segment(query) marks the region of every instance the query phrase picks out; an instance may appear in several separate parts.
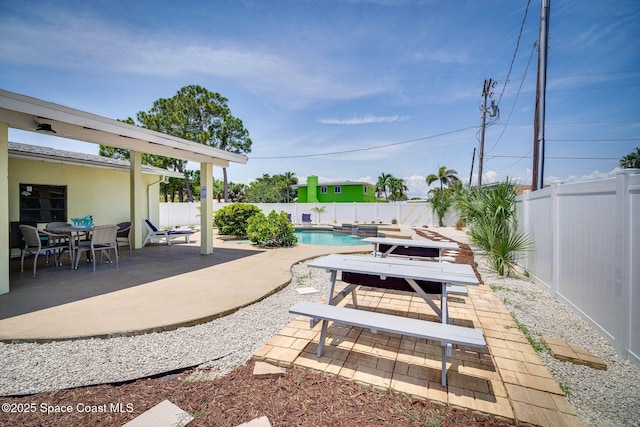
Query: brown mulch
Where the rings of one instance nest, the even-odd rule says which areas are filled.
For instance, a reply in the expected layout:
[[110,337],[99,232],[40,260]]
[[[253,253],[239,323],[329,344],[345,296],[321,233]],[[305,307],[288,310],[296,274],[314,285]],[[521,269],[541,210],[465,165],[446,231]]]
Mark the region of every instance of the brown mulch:
[[[466,244],[455,241],[459,246],[459,253],[456,258],[455,263],[460,264],[470,264],[472,267],[480,283],[480,284],[484,284],[481,277],[477,270],[477,266],[475,262],[473,252],[470,247]],[[422,230],[416,230],[416,234],[422,237],[429,239],[430,235],[435,235],[443,237],[439,234],[430,230],[426,232]]]
[[[224,376],[213,380],[193,381],[188,378],[191,371],[165,378],[143,379],[120,385],[103,385],[44,393],[20,397],[1,398],[0,426],[121,426],[166,399],[195,417],[188,427],[205,426],[235,426],[265,415],[273,426],[485,426],[494,427],[515,425],[510,421],[412,398],[403,394],[398,395],[372,390],[329,375],[319,373],[296,367],[287,370],[284,376],[278,378],[258,379],[253,376],[253,361]],[[472,250],[466,245],[460,244],[461,248],[457,261],[471,264],[475,268]],[[58,412],[64,408],[68,412]]]
[[[0,413],[0,426],[120,426],[166,399],[196,417],[188,426],[235,426],[265,415],[273,426],[503,426],[513,425],[505,421],[438,405],[406,396],[374,391],[332,376],[294,367],[279,378],[257,379],[253,377],[253,361],[223,377],[207,381],[188,381],[189,371],[170,379],[147,379],[121,385],[104,385],[45,393],[19,398],[2,398],[2,404],[35,404],[35,413]],[[70,406],[70,412],[46,414],[47,407],[52,409]],[[104,412],[79,412],[83,408],[99,410],[104,407]],[[119,402],[123,412],[111,411]]]

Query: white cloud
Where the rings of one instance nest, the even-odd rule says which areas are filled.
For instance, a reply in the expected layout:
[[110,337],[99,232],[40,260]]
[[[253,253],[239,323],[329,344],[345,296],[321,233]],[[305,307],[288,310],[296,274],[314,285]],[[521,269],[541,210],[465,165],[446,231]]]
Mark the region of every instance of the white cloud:
[[409,190],[407,191],[409,198],[418,197],[426,199],[428,195],[429,188],[426,183],[426,177],[421,175],[413,175],[403,178]]
[[[483,171],[482,178],[482,185],[489,184],[499,182],[501,181],[500,175],[496,171],[491,170],[487,171]],[[478,174],[473,172],[471,181],[472,185],[477,185],[478,181]],[[520,182],[518,178],[515,179]],[[510,179],[514,179],[511,176]]]
[[273,103],[294,108],[299,107],[314,99],[351,99],[380,93],[389,90],[391,83],[378,80],[365,81],[354,71],[340,69],[340,64],[320,63],[312,56],[304,58],[288,57],[289,53],[260,45],[221,39],[214,39],[146,30],[142,31],[114,25],[93,16],[71,15],[60,12],[28,22],[16,19],[0,19],[0,55],[6,63],[29,64],[59,68],[80,68],[89,72],[128,73],[151,76],[178,77],[192,74],[215,76],[231,80],[251,91],[266,94]]
[[597,170],[585,175],[580,176],[572,175],[564,179],[555,177],[549,177],[549,182],[559,182],[566,183],[581,182],[597,180],[605,179],[614,178],[621,168],[617,167],[608,172],[601,172]]
[[396,115],[392,116],[366,116],[357,118],[345,119],[321,119],[320,123],[326,124],[337,125],[357,125],[379,123],[391,123],[409,120],[409,116],[403,116]]

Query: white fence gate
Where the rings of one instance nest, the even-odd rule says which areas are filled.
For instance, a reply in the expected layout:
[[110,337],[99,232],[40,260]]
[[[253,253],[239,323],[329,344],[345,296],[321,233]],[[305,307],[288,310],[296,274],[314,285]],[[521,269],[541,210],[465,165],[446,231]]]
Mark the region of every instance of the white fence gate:
[[520,262],[532,275],[535,281],[575,310],[602,334],[615,348],[620,355],[640,366],[640,170],[625,170],[612,179],[572,184],[555,184],[537,192],[527,192],[516,199],[521,228],[530,233],[534,239],[534,250],[524,254]]

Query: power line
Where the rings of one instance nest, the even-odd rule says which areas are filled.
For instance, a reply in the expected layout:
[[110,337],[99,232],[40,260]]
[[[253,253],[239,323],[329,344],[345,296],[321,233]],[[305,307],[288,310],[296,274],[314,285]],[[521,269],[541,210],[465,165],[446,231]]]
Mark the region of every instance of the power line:
[[462,132],[472,129],[478,128],[478,126],[471,126],[459,129],[415,139],[369,147],[322,153],[309,154],[285,156],[275,156],[249,157],[253,160],[266,160],[283,159],[302,158],[326,156],[340,154],[344,154],[356,152],[366,151],[395,146],[426,140]]
[[[523,160],[527,158],[531,158],[530,155],[532,153],[533,149],[530,149],[528,153],[523,156],[521,156],[514,162],[503,168],[497,169],[494,168],[494,170],[499,171],[504,170],[510,168],[518,163]],[[513,156],[516,157],[518,156]]]
[[[584,157],[562,156],[545,156],[545,159],[566,160],[620,160],[616,157]],[[528,155],[523,156],[511,155],[494,155],[488,157],[493,158],[519,158],[517,159],[532,158]]]
[[[614,71],[598,73],[571,74],[559,75],[555,74],[549,78],[552,80],[567,78],[571,78],[588,77],[595,76],[620,74],[631,73],[636,73],[640,72],[640,70],[631,70],[627,71]],[[595,89],[619,88],[624,87],[636,87],[636,85],[626,85],[622,86],[599,87]],[[553,91],[572,90],[581,90],[579,89],[556,89]],[[534,80],[534,76],[529,78],[524,80]]]
[[[519,47],[520,42],[528,12],[530,4],[530,0],[528,0],[525,10],[524,16],[521,25],[518,36],[516,45],[515,50],[512,57],[508,73],[505,80],[502,90],[497,103],[499,105],[506,88],[507,84],[508,84],[510,75],[512,70]],[[526,77],[526,71],[525,74]]]
[[630,88],[635,88],[640,86],[640,85],[634,84],[630,84],[628,85],[607,86],[589,87],[572,88],[562,89],[552,89],[547,91],[550,92],[567,92],[573,91],[596,90],[607,89]]
[[640,141],[640,138],[622,138],[620,139],[547,139],[547,141],[560,142],[623,142]]
[[535,44],[532,48],[531,52],[524,75],[517,92],[506,122],[503,127],[502,131],[496,141],[492,146],[486,153],[490,153],[496,146],[501,139],[509,123],[511,117],[516,105],[519,96],[524,83],[524,80],[528,71],[533,55],[535,51]]
[[[546,125],[590,125],[617,124],[629,123],[634,124],[640,124],[640,120],[610,120],[608,121],[548,121]],[[512,125],[521,126],[526,125],[530,125],[530,123],[512,123]],[[506,123],[496,123],[495,126],[506,126]]]

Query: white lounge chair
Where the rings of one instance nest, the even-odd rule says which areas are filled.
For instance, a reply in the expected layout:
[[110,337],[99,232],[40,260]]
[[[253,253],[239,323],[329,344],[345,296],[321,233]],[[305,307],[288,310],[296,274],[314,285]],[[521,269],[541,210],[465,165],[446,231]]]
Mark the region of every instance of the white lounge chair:
[[148,219],[144,219],[144,224],[147,229],[148,233],[143,242],[142,247],[144,247],[147,243],[155,241],[160,244],[161,239],[165,239],[166,243],[169,245],[171,244],[171,240],[180,237],[184,237],[186,243],[190,243],[190,236],[195,232],[190,230],[160,230],[156,227]]

